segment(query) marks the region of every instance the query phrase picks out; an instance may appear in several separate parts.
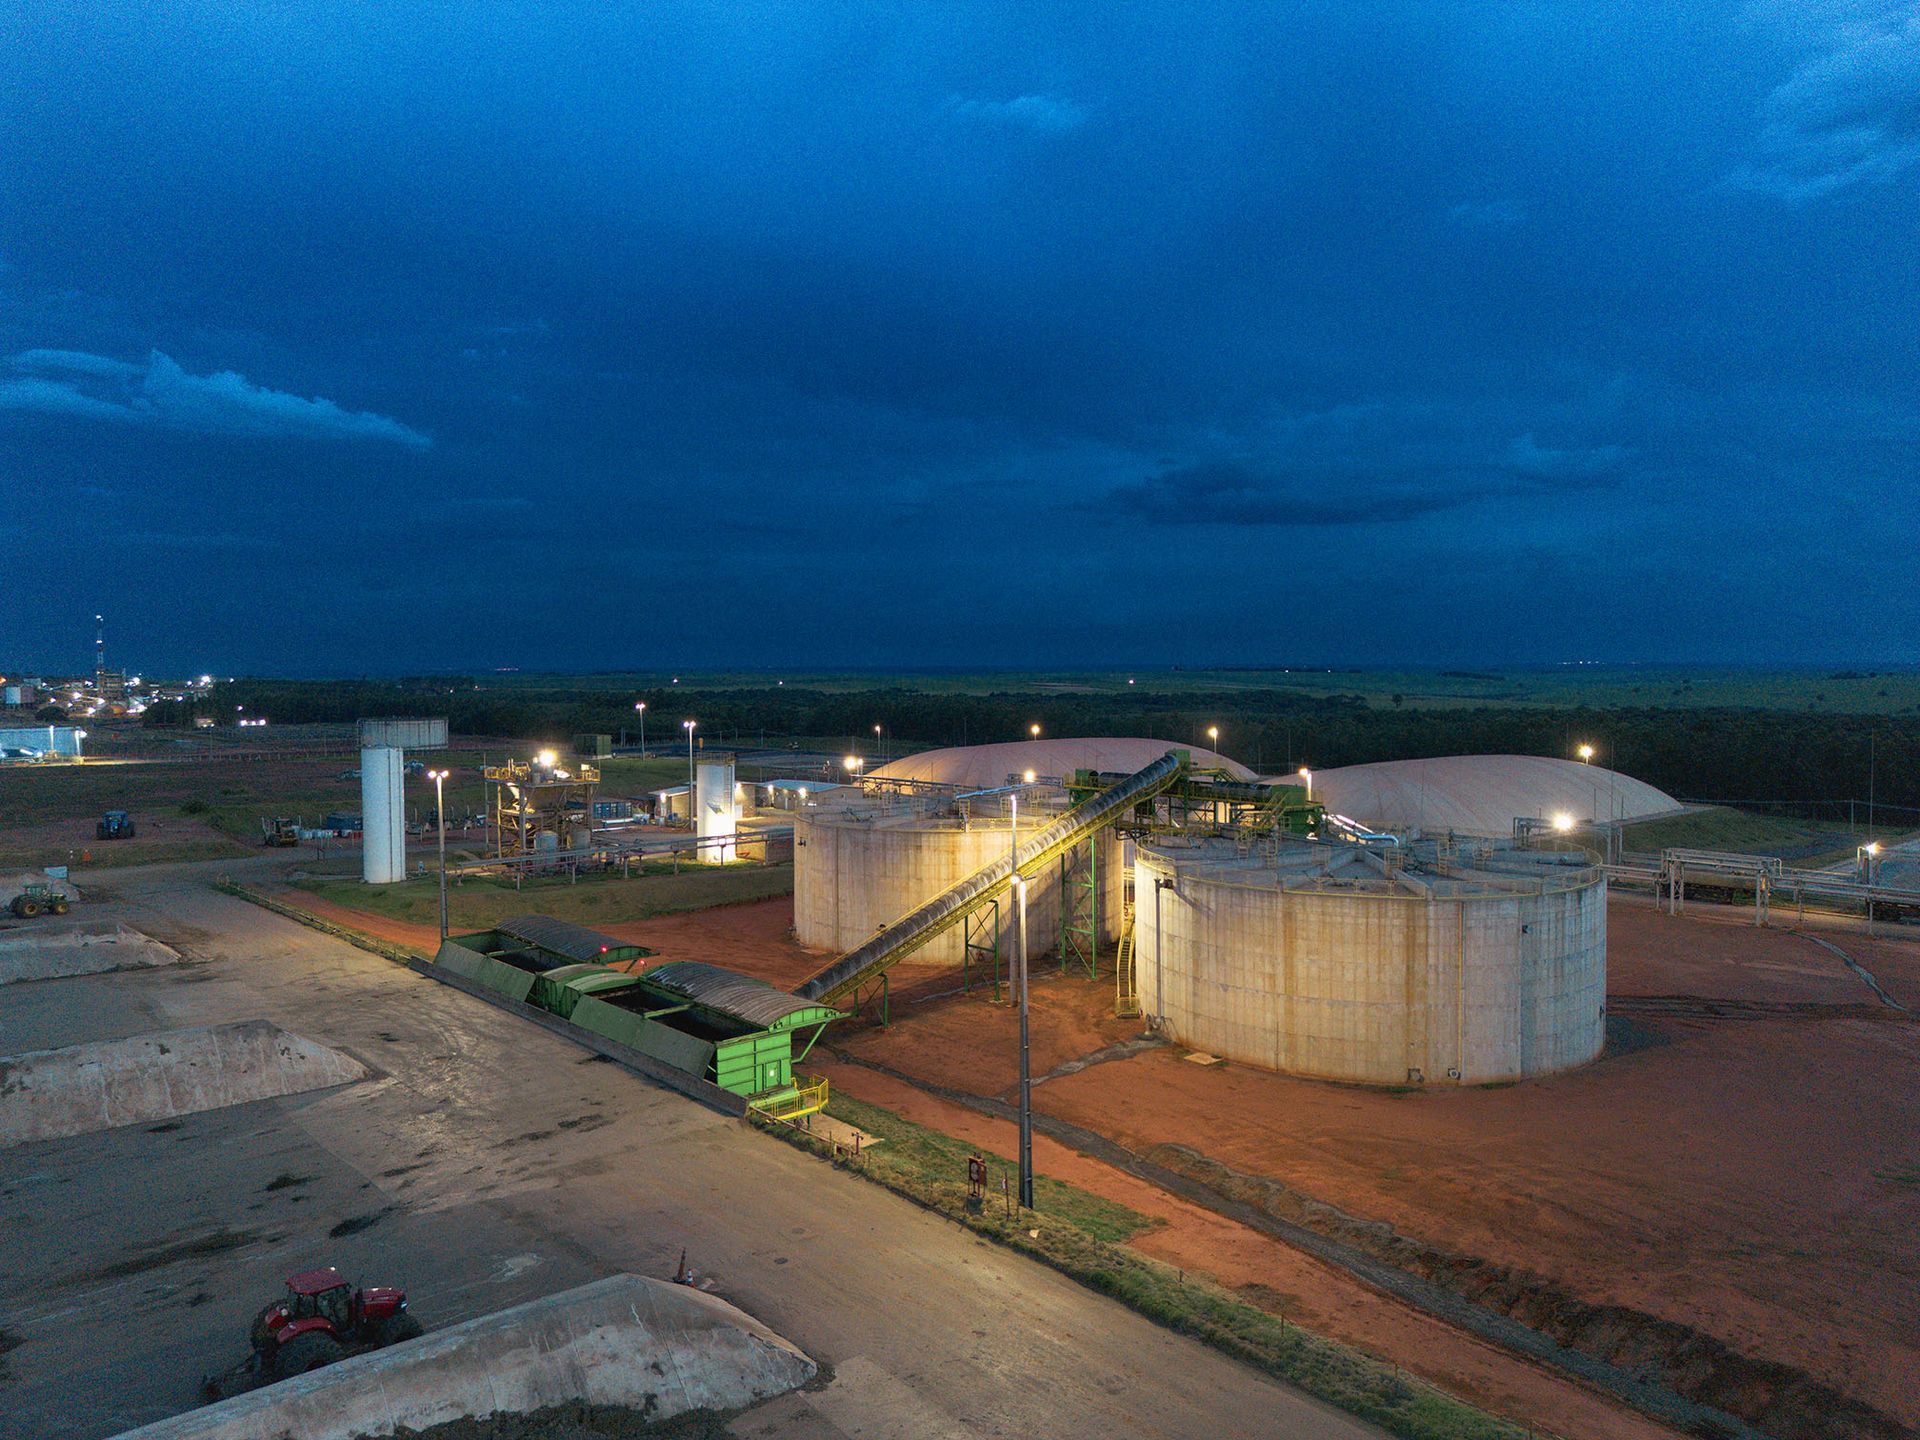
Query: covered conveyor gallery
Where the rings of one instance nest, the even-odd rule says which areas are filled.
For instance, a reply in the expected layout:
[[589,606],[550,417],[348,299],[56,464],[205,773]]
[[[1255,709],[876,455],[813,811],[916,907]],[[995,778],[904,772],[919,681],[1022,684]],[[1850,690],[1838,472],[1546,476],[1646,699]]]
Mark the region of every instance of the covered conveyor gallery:
[[565,922],[536,916],[501,921],[491,930],[448,938],[436,954],[435,966],[512,1001],[525,1003],[746,1099],[757,1109],[786,1118],[811,1113],[825,1105],[826,1085],[795,1073],[827,1024],[843,1016],[836,1008],[791,995],[759,980],[698,961],[668,962],[650,970],[627,971],[582,955],[603,956],[612,961],[642,961],[650,952]]

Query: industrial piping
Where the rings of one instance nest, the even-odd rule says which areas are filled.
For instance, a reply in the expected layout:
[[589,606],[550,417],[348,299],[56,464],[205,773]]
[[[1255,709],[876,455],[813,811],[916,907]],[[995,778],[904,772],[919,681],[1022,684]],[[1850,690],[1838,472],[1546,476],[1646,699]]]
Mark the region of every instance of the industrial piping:
[[1162,793],[1185,776],[1191,762],[1185,750],[1174,750],[1099,794],[1041,830],[1011,858],[996,860],[891,924],[863,944],[837,958],[794,989],[804,999],[829,1002],[845,996],[862,983],[894,965],[975,910],[1009,891],[1014,872],[1025,874],[1052,859],[1120,817],[1125,811]]

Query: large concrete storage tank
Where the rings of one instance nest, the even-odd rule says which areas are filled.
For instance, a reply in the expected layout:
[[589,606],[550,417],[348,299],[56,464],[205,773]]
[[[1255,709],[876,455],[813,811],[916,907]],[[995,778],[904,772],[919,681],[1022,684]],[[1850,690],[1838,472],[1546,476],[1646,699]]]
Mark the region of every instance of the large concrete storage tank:
[[1604,1046],[1605,882],[1600,872],[1573,856],[1482,847],[1466,852],[1419,844],[1402,851],[1297,842],[1248,851],[1230,842],[1165,838],[1137,847],[1135,972],[1143,1010],[1181,1044],[1264,1068],[1322,1078],[1367,1083],[1485,1083],[1545,1074],[1591,1062]]
[[[1010,841],[1009,797],[998,795],[972,801],[855,794],[836,803],[830,800],[795,812],[795,934],[802,945],[839,953],[853,948],[886,926],[1007,853]],[[1037,957],[1056,948],[1059,937],[1063,871],[1057,863],[1031,878],[1028,890],[1029,954]],[[1121,841],[1108,831],[1096,842],[1100,943],[1118,940],[1125,876]],[[1019,807],[1019,841],[1023,844],[1062,812],[1057,793],[1046,806],[1024,796]],[[955,926],[919,950],[916,959],[960,965],[966,942],[965,927]],[[1004,960],[1012,955],[1007,907],[999,912],[998,951]]]

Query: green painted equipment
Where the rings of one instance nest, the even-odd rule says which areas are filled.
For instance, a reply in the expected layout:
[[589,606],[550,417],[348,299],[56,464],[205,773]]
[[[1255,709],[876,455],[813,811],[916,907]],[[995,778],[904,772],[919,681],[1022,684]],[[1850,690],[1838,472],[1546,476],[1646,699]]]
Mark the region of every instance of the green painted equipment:
[[564,1019],[572,1018],[579,1001],[589,995],[602,997],[637,984],[637,977],[598,964],[585,963],[558,967],[536,975],[527,1002]]
[[[572,935],[544,924],[548,917],[518,917],[489,931],[449,938],[436,954],[435,965],[510,1000],[522,1002],[747,1099],[758,1110],[791,1119],[824,1106],[826,1083],[794,1072],[829,1022],[844,1017],[832,1006],[798,998],[761,981],[697,961],[668,962],[650,971],[622,971],[596,961],[569,961],[555,952],[560,945],[581,953],[596,953],[607,938],[571,925]],[[543,935],[546,946],[528,945],[522,936]],[[652,952],[607,942],[640,958]],[[795,1053],[795,1036],[805,1041]]]

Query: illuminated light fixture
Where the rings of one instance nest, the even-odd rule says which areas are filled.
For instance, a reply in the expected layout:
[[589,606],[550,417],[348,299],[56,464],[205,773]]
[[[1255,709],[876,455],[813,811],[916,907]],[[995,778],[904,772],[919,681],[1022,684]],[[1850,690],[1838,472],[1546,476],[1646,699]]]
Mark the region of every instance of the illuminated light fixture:
[[1867,854],[1871,856],[1878,856],[1881,852],[1881,844],[1877,841],[1870,841],[1863,847]]
[[1564,811],[1553,814],[1551,823],[1555,831],[1563,833],[1569,832],[1574,828],[1575,822],[1574,817],[1569,813]]
[[1219,734],[1219,730],[1217,726],[1210,726],[1207,731],[1210,743],[1217,743]]
[[1035,739],[1039,738],[1041,731],[1041,727],[1037,722],[1030,725],[1030,736]]
[[1023,780],[1027,784],[1033,784],[1036,780],[1036,771],[1029,769],[1024,772]]
[[1590,744],[1583,744],[1578,747],[1577,754],[1583,763],[1590,763],[1595,753],[1595,748]]
[[1307,799],[1312,800],[1312,773],[1309,767],[1301,766],[1297,773],[1305,781]]
[[550,769],[555,765],[556,759],[555,751],[550,750],[541,750],[536,757],[537,762],[541,767]]

